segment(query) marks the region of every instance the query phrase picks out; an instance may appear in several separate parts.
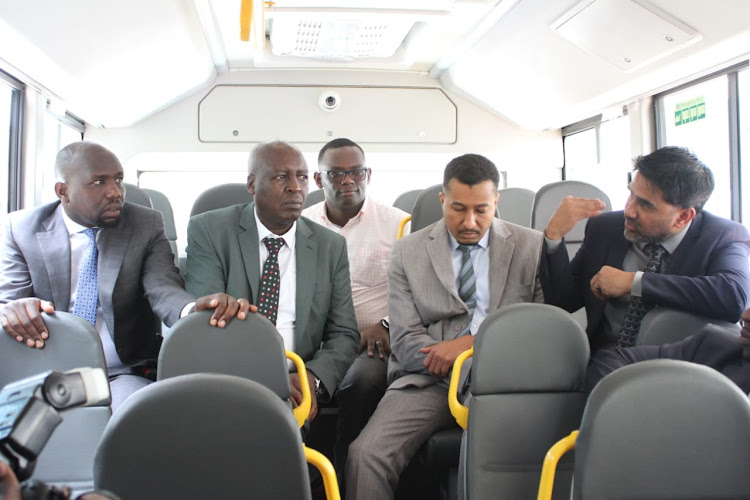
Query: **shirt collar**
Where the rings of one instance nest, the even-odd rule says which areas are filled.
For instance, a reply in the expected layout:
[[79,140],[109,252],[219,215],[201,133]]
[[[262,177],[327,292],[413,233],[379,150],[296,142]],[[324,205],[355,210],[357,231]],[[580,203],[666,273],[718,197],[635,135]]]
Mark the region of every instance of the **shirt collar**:
[[[361,220],[364,216],[364,214],[370,210],[371,204],[369,196],[366,196],[361,208],[357,215],[354,217]],[[329,223],[335,225],[327,216],[327,201],[325,201],[321,204],[322,206],[322,213],[321,215],[324,220]]]
[[283,237],[286,245],[293,251],[296,239],[296,219],[295,221],[287,232],[282,235],[277,235],[268,229],[261,221],[258,217],[256,207],[254,207],[254,214],[260,243],[263,239],[269,236],[273,238]]
[[[491,230],[491,226],[477,244],[480,247],[485,250],[489,249],[488,248],[489,242],[489,237]],[[451,250],[452,252],[458,249],[459,244],[450,231],[446,228],[447,233],[448,233]]]
[[87,227],[81,225],[74,221],[68,216],[63,207],[61,203],[57,208],[62,216],[63,221],[70,236],[81,232],[87,229]]

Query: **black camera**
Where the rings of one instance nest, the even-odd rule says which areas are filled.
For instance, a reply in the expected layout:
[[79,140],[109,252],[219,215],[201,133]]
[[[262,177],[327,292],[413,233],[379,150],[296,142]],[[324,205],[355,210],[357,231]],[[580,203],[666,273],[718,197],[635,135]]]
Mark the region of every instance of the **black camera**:
[[[52,433],[62,420],[59,411],[73,407],[106,404],[110,398],[107,376],[101,368],[79,368],[64,373],[50,371],[8,384],[0,392],[0,458],[9,464],[19,481],[25,481],[32,475],[37,457],[47,442]],[[24,485],[23,494],[24,498],[67,498],[55,494],[55,490],[39,483],[27,481]]]

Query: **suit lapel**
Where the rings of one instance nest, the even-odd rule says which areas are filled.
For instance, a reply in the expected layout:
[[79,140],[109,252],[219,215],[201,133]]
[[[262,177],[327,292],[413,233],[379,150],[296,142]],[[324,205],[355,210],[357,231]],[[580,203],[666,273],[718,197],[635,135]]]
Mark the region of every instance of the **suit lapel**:
[[[310,337],[307,333],[307,327],[315,289],[316,273],[315,265],[318,260],[318,244],[311,238],[312,233],[304,220],[297,219],[295,250],[296,270],[295,341],[299,351],[305,351],[300,348],[303,344],[310,344]],[[309,346],[310,349],[315,350],[314,346]]]
[[499,306],[506,283],[515,246],[513,242],[509,240],[510,233],[505,223],[499,219],[495,219],[492,224],[489,244],[490,272],[490,311],[495,310]]
[[68,232],[60,214],[55,210],[50,217],[41,222],[44,229],[36,234],[40,250],[46,267],[54,305],[59,310],[68,311],[70,303],[70,296],[71,278],[70,274],[71,266],[70,242]]
[[604,265],[608,265],[620,269],[622,268],[623,261],[630,246],[630,242],[624,237],[624,217],[614,230],[616,230],[610,236],[612,239],[612,244],[609,245],[609,250],[606,255]]
[[260,277],[259,237],[254,212],[254,203],[250,203],[243,211],[241,215],[240,224],[242,231],[238,233],[238,242],[251,291],[251,295],[250,299],[253,303],[257,303],[257,299]]
[[455,286],[455,276],[451,256],[451,249],[447,229],[443,220],[440,220],[433,228],[429,235],[430,239],[427,243],[426,248],[429,258],[435,273],[442,285],[444,289],[449,291],[452,297],[460,304],[462,309],[466,310],[465,306],[458,295]]
[[113,293],[132,234],[133,227],[128,223],[128,212],[127,205],[124,206],[122,215],[116,226],[109,228],[102,228],[98,241],[99,250],[98,269],[99,296],[101,304],[114,304]]

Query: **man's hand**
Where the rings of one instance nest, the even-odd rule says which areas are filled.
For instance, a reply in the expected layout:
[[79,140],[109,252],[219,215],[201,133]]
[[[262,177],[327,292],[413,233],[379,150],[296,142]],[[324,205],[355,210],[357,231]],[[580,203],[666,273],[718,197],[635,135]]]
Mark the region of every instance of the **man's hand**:
[[362,353],[366,348],[368,357],[373,358],[377,352],[379,359],[385,359],[389,356],[391,352],[389,340],[389,331],[379,322],[364,329],[360,333],[361,337],[358,355]]
[[567,196],[563,200],[550,220],[544,232],[547,238],[551,240],[560,240],[581,220],[599,215],[606,206],[605,203],[598,199],[590,199]]
[[194,310],[198,311],[210,309],[214,309],[214,312],[210,319],[210,325],[222,328],[226,326],[232,318],[236,317],[242,321],[246,318],[248,311],[253,312],[257,312],[257,307],[244,298],[237,299],[225,293],[218,293],[202,297],[196,300]]
[[441,378],[445,378],[452,368],[456,358],[463,352],[473,346],[474,339],[474,335],[465,335],[456,339],[444,341],[421,349],[419,352],[429,354],[423,363],[429,372]]
[[590,284],[592,292],[598,299],[603,300],[629,295],[632,290],[632,284],[635,276],[635,272],[628,272],[609,266],[603,266],[599,272],[591,279]]
[[44,348],[44,342],[49,336],[48,331],[40,313],[42,311],[49,314],[55,313],[54,306],[51,302],[32,297],[15,300],[5,304],[0,312],[0,323],[7,333],[19,342],[25,342],[27,346],[34,348]]
[[[311,422],[316,418],[318,410],[316,389],[315,384],[315,377],[311,371],[307,370],[308,382],[310,386],[311,400],[311,406],[308,421]],[[290,373],[290,381],[292,389],[292,403],[295,408],[302,402],[302,393],[299,375],[296,373]]]
[[14,473],[8,464],[0,462],[0,496],[6,500],[21,500],[22,498],[20,485]]

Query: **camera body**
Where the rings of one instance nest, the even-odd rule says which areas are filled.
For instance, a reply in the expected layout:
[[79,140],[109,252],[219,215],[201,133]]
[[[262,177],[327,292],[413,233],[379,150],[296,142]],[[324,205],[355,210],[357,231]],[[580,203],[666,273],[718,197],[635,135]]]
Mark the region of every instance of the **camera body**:
[[318,103],[320,108],[324,111],[330,112],[334,111],[339,108],[341,102],[341,98],[337,92],[331,91],[326,91],[321,93],[318,99]]

